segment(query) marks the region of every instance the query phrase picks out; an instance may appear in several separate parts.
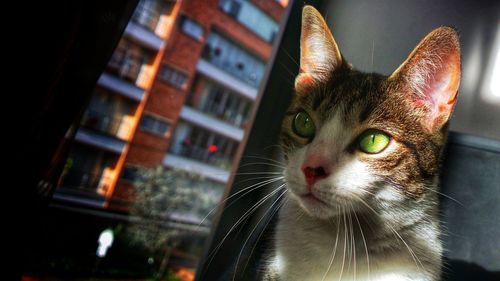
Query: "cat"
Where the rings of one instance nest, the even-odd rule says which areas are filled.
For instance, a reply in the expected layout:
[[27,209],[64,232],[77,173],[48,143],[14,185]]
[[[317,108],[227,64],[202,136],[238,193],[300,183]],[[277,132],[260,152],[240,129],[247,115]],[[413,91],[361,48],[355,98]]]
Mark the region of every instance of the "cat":
[[401,280],[439,280],[441,272],[443,247],[440,238],[441,234],[438,216],[438,178],[441,154],[447,138],[448,121],[455,105],[460,79],[460,48],[457,32],[449,27],[440,27],[429,33],[391,75],[367,74],[355,70],[344,59],[330,31],[320,13],[311,6],[304,6],[302,16],[300,70],[295,82],[295,94],[283,121],[281,141],[285,157],[286,202],[280,210],[273,240],[275,244],[266,266],[264,280],[307,281],[336,280]]

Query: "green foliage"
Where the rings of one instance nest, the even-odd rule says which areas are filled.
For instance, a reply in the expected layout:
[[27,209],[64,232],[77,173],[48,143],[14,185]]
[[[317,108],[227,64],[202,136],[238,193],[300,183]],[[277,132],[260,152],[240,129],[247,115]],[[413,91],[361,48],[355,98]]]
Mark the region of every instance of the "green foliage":
[[182,234],[182,231],[168,226],[169,222],[180,216],[201,221],[218,202],[222,193],[222,188],[210,186],[210,183],[191,173],[175,170],[168,170],[163,167],[152,168],[154,169],[140,168],[138,171],[139,179],[135,182],[136,192],[136,197],[130,211],[132,216],[140,220],[131,226],[127,231],[130,233],[132,242],[139,243],[143,246],[152,251],[163,249],[167,246],[172,246],[175,242],[175,238]]

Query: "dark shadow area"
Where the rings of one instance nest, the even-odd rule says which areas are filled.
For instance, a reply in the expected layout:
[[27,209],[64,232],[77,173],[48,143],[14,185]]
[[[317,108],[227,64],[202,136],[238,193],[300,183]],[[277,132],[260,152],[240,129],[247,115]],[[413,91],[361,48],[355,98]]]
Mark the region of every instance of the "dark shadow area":
[[441,181],[441,191],[444,195],[440,197],[441,205],[443,236],[444,254],[449,263],[450,269],[445,271],[449,274],[449,280],[484,280],[473,277],[475,273],[487,276],[490,272],[500,272],[500,238],[500,207],[499,203],[500,185],[500,142],[494,140],[458,133],[451,133],[445,153],[445,158],[443,163]]
[[21,16],[26,21],[22,28],[17,28],[21,42],[17,42],[15,54],[26,61],[23,65],[21,75],[25,80],[19,84],[22,94],[14,92],[12,104],[20,118],[12,118],[15,137],[8,149],[15,153],[14,162],[8,162],[14,172],[15,186],[12,190],[15,196],[7,198],[16,204],[10,210],[15,218],[12,226],[8,226],[9,243],[15,244],[14,251],[7,251],[4,255],[12,266],[7,266],[8,273],[4,280],[19,280],[23,272],[27,270],[32,254],[31,249],[35,247],[42,229],[46,229],[50,226],[44,224],[43,218],[47,211],[48,200],[54,189],[53,185],[41,184],[41,179],[54,182],[62,167],[51,165],[57,157],[63,158],[67,152],[61,144],[71,125],[79,118],[90,99],[92,91],[101,73],[114,50],[138,1],[78,1],[33,3],[27,7],[24,3],[18,3],[8,10],[15,15]]
[[447,268],[443,269],[442,280],[445,281],[472,281],[470,280],[479,281],[495,281],[500,280],[500,271],[493,272],[489,271],[478,265],[473,263],[469,263],[459,260],[449,260],[445,259],[444,262]]

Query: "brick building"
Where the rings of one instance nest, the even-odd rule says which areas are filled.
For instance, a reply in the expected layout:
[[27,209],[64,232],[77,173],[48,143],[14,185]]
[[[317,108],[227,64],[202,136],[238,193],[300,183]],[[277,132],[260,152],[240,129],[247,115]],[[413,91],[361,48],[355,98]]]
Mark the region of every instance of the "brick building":
[[258,90],[263,78],[267,62],[271,56],[273,43],[287,1],[255,0],[208,0],[204,1],[182,0],[177,1],[143,0],[139,4],[105,71],[100,77],[91,101],[76,131],[75,138],[54,199],[100,208],[126,211],[133,198],[134,188],[132,182],[136,167],[155,167],[159,165],[193,172],[203,177],[205,183],[222,194],[225,186],[229,185],[231,171],[237,166],[242,143],[258,106]]

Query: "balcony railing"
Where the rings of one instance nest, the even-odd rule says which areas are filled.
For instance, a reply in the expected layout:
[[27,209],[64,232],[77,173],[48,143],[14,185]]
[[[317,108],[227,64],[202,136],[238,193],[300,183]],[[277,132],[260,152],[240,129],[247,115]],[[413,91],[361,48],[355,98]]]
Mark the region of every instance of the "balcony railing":
[[81,121],[81,126],[90,129],[96,130],[105,133],[105,134],[117,137],[121,139],[128,139],[132,126],[131,117],[126,115],[118,116],[111,116],[107,114],[97,111],[87,110],[84,115]]
[[102,173],[94,173],[80,170],[72,169],[67,172],[61,176],[61,179],[58,185],[64,188],[90,192],[95,193],[105,193],[108,189],[112,181],[112,177],[108,176],[105,169]]
[[[197,160],[226,170],[230,170],[232,160],[231,157],[224,155],[220,152],[210,152],[209,148],[205,147],[196,146],[196,145],[174,143],[171,148],[170,153],[180,156]],[[174,153],[179,152],[181,153]]]
[[135,83],[141,71],[142,63],[138,60],[126,55],[125,56],[121,56],[115,53],[109,62],[108,66],[108,70],[109,70],[117,75],[121,78]]
[[[214,65],[225,72],[244,82],[248,85],[254,88],[258,88],[262,80],[265,67],[263,63],[252,57],[238,47],[225,42],[224,39],[220,39],[217,43],[221,46],[212,46],[210,42],[205,45],[201,56],[207,61]],[[239,57],[236,59],[233,57]]]
[[155,31],[158,23],[160,19],[161,13],[164,7],[162,7],[161,1],[155,0],[141,0],[138,5],[132,16],[132,21],[144,27],[153,32]]
[[193,99],[194,94],[189,92],[187,104],[191,107],[217,119],[224,121],[232,125],[242,128],[246,128],[248,116],[252,106],[251,102],[238,97],[233,93],[226,92],[221,94],[218,93],[219,89],[213,89],[200,98],[203,102]]

